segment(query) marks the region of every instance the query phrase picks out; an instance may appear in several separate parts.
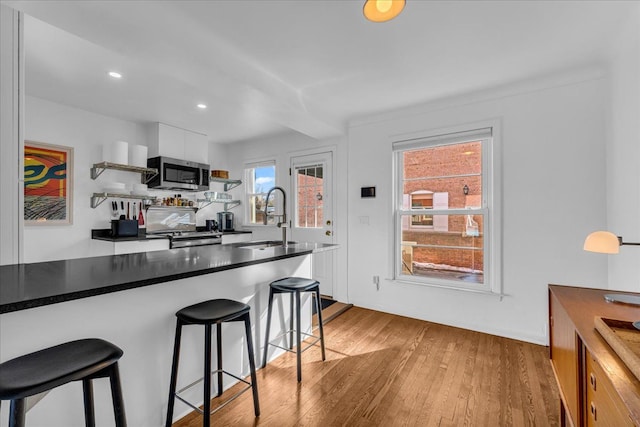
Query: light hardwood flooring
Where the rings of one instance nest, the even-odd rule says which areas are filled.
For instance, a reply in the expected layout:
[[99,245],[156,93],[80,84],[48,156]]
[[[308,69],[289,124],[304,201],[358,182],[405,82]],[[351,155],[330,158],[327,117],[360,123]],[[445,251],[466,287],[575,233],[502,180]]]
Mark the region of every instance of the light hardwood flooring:
[[[312,348],[303,353],[302,383],[296,383],[296,354],[284,354],[257,372],[261,411],[261,417],[254,417],[251,393],[247,392],[211,417],[211,424],[219,426],[518,426],[555,426],[559,424],[559,395],[550,365],[546,347],[360,308],[353,307],[325,325],[326,361],[322,363],[319,348]],[[195,427],[202,424],[201,415],[193,413],[176,423],[173,427]],[[235,386],[222,395],[222,399],[235,393]]]

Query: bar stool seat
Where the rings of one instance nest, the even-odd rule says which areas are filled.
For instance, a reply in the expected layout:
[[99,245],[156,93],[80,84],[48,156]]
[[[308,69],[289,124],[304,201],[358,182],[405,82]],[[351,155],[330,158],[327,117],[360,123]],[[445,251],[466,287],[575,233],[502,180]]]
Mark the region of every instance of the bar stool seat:
[[[260,415],[257,386],[257,381],[250,320],[250,306],[237,301],[226,299],[214,299],[195,304],[179,310],[176,314],[177,319],[174,348],[166,423],[166,427],[171,427],[175,400],[177,398],[203,415],[203,427],[210,427],[210,415],[214,413],[249,389],[253,391],[255,417]],[[202,378],[176,392],[182,327],[188,325],[205,325],[205,335],[204,374]],[[222,322],[244,321],[250,369],[251,383],[237,376],[222,369]],[[217,374],[217,396],[221,396],[223,389],[223,374],[228,375],[248,385],[242,390],[213,410],[211,410],[211,378],[212,374]],[[180,397],[181,393],[204,380],[203,410]],[[213,324],[216,324],[218,370],[211,371],[211,333]]]
[[187,324],[199,324],[203,325],[213,323],[217,323],[234,320],[250,311],[250,306],[246,304],[237,301],[225,299],[216,299],[195,304],[184,308],[176,313],[177,317]]
[[298,277],[289,277],[280,279],[271,283],[269,287],[279,290],[283,292],[292,292],[299,291],[301,292],[314,291],[316,287],[319,287],[319,282],[313,279],[302,278]]
[[[266,366],[267,361],[268,349],[270,345],[280,348],[286,351],[295,352],[297,357],[297,379],[299,383],[302,379],[301,372],[301,353],[320,341],[323,362],[325,359],[325,349],[322,314],[320,303],[320,293],[319,282],[313,279],[297,277],[287,277],[270,283],[270,290],[268,306],[266,334],[264,352],[262,363],[262,367]],[[289,348],[282,347],[270,341],[270,329],[274,294],[286,293],[290,294],[290,328],[275,338],[278,338],[289,334]],[[318,321],[319,336],[306,333],[301,331],[301,316],[300,297],[302,292],[312,292],[315,298],[316,310]],[[307,347],[302,348],[302,336],[316,338]],[[296,351],[293,350],[293,335],[295,331],[296,337]],[[295,326],[294,323],[294,312],[295,314]]]
[[124,407],[121,390],[117,362],[124,353],[120,348],[102,339],[91,338],[68,342],[18,357],[0,364],[0,400],[10,400],[11,404],[9,426],[24,426],[26,411],[25,398],[44,392],[73,381],[83,380],[86,425],[95,425],[93,406],[92,378],[110,377],[116,426],[126,426]]

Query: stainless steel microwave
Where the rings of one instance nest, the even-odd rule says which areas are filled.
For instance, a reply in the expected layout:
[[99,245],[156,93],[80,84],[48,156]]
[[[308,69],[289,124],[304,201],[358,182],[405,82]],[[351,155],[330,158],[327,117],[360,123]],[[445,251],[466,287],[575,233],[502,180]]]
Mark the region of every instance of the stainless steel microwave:
[[193,162],[160,156],[147,159],[147,167],[158,169],[158,174],[148,182],[149,188],[172,190],[209,191],[209,165]]

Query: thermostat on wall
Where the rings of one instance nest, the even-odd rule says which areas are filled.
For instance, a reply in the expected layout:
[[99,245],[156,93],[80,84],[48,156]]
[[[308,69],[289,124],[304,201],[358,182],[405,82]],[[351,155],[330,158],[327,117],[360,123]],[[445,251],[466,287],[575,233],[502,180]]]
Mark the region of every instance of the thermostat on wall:
[[376,196],[376,189],[375,185],[370,187],[361,187],[361,198],[375,198]]

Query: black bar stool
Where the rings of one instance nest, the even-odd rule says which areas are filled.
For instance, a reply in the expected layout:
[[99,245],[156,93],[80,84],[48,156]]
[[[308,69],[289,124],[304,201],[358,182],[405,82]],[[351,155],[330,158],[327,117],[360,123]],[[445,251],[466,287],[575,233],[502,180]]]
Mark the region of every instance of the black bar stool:
[[[295,277],[289,277],[275,281],[270,284],[265,345],[262,367],[266,365],[269,344],[287,351],[294,352],[293,347],[293,333],[296,333],[297,375],[298,382],[301,382],[301,354],[320,340],[323,362],[325,359],[325,351],[322,316],[320,304],[320,290],[318,281],[310,279]],[[282,347],[271,342],[269,338],[273,302],[274,294],[286,293],[290,294],[290,329],[277,336],[276,339],[281,337],[289,333],[289,348]],[[313,292],[318,317],[319,331],[319,336],[312,335],[301,331],[301,317],[300,294],[303,292]],[[306,337],[313,337],[316,339],[303,349],[301,347],[301,338],[302,334]],[[294,298],[295,300],[295,327],[294,324]]]
[[[250,319],[250,306],[240,302],[226,299],[215,299],[206,301],[186,307],[176,313],[177,320],[167,414],[166,427],[171,427],[175,400],[177,398],[203,415],[203,427],[210,427],[210,415],[214,413],[238,397],[248,389],[252,389],[253,394],[255,417],[260,415],[254,354],[252,339]],[[180,350],[181,332],[184,325],[205,325],[204,377],[176,392],[176,387]],[[251,383],[222,369],[222,336],[221,323],[244,320],[251,375]],[[223,374],[226,374],[246,384],[248,386],[211,411],[211,378],[212,374],[217,374],[217,397],[223,393]],[[202,410],[179,396],[182,392],[204,380],[204,398]],[[213,323],[216,325],[217,339],[217,354],[218,370],[211,371],[211,336]]]
[[44,392],[73,381],[83,380],[85,423],[87,427],[95,425],[92,379],[109,377],[110,381],[116,427],[126,427],[126,421],[117,362],[124,353],[119,347],[101,339],[83,339],[65,343],[15,358],[0,364],[0,400],[10,400],[9,427],[21,427],[25,426],[26,410],[26,398]]

